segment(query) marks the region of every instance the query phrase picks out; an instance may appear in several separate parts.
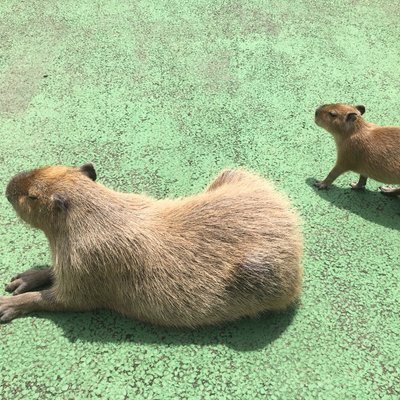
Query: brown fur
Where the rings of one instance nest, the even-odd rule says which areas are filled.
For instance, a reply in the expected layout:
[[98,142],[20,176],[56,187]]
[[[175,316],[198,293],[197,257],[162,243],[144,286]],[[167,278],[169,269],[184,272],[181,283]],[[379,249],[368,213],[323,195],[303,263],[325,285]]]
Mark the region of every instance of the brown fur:
[[[315,123],[333,135],[337,149],[337,161],[329,175],[322,182],[316,182],[316,186],[322,189],[326,188],[340,175],[348,171],[353,171],[360,174],[360,181],[356,184],[351,184],[354,189],[364,188],[368,177],[387,184],[400,184],[400,127],[390,126],[382,127],[365,121],[362,116],[365,110],[365,106],[354,106],[343,104],[330,104],[321,106],[315,112]],[[386,192],[388,190],[383,188],[382,191]]]
[[[302,280],[301,262],[302,242],[295,213],[289,209],[289,203],[264,179],[243,170],[225,170],[211,183],[205,192],[179,199],[158,200],[142,195],[115,192],[95,182],[96,174],[92,165],[88,164],[77,169],[60,166],[45,167],[15,176],[8,185],[6,194],[20,217],[29,224],[44,231],[49,241],[54,265],[39,277],[31,270],[16,277],[6,288],[10,292],[21,293],[13,297],[0,297],[0,320],[7,321],[19,315],[36,310],[62,311],[69,310],[113,309],[129,317],[161,325],[191,327],[222,322],[246,316],[252,316],[264,311],[284,309],[299,298]],[[51,281],[50,289],[39,292],[24,292]]]

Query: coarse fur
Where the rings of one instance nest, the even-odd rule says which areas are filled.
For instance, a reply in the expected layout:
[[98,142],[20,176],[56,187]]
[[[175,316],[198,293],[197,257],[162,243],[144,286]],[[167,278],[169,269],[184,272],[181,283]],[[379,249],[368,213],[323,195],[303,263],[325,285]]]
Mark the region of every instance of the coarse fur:
[[[45,167],[15,176],[8,185],[6,195],[20,217],[33,227],[43,230],[49,242],[53,261],[52,269],[40,270],[40,278],[33,269],[15,277],[5,289],[18,295],[0,297],[0,320],[7,321],[19,315],[38,310],[58,311],[73,310],[112,309],[129,317],[165,326],[188,327],[220,323],[246,316],[254,316],[264,311],[285,309],[299,298],[302,281],[302,240],[296,214],[290,207],[287,199],[275,191],[269,181],[244,170],[225,170],[209,185],[205,192],[184,198],[157,200],[144,195],[115,192],[95,182],[96,173],[91,163],[78,168],[59,166]],[[50,282],[52,287],[44,291],[21,293]]]
[[[353,171],[360,174],[359,182],[351,185],[353,189],[364,189],[368,177],[387,184],[400,184],[400,127],[392,126],[379,126],[365,121],[362,116],[365,111],[365,106],[354,106],[340,103],[324,105],[318,108],[315,113],[315,120],[316,124],[331,133],[335,140],[337,151],[337,160],[335,166],[325,179],[314,184],[319,188],[325,190],[340,175],[348,171]],[[399,194],[399,189],[381,188],[382,193]]]

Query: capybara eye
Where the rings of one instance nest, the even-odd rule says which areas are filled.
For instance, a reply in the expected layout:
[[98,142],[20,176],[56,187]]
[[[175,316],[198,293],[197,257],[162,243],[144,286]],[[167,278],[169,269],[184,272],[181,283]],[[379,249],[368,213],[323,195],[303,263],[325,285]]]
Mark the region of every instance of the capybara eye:
[[38,197],[33,195],[28,195],[28,198],[31,200],[37,200]]
[[329,115],[334,118],[335,117],[337,116],[337,113],[333,111],[331,111],[330,110]]

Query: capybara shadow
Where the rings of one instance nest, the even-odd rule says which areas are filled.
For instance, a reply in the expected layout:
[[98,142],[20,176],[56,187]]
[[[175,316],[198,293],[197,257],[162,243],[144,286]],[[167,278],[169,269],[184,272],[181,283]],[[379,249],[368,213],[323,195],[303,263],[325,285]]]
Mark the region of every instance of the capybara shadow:
[[396,197],[390,197],[384,195],[378,191],[372,191],[367,189],[354,191],[350,187],[346,188],[333,185],[327,190],[319,190],[314,187],[315,178],[308,177],[305,182],[311,187],[314,194],[338,208],[348,210],[348,211],[374,223],[393,229],[400,230],[400,199]]
[[62,329],[64,335],[70,342],[119,343],[131,342],[137,344],[153,344],[169,346],[177,346],[193,344],[198,346],[223,345],[238,351],[252,351],[262,349],[266,347],[281,336],[294,319],[298,311],[299,305],[295,304],[283,312],[267,312],[253,318],[249,317],[237,321],[229,322],[219,325],[201,327],[196,329],[160,327],[129,319],[113,312],[100,310],[84,313],[66,313],[60,314],[52,313],[48,314],[40,313],[35,314],[36,317],[50,320]]

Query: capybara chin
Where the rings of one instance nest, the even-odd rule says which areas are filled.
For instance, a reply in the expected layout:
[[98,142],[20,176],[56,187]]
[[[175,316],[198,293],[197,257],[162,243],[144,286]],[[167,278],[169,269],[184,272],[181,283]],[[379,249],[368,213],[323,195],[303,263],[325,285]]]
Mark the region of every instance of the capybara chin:
[[[189,327],[220,323],[246,316],[254,316],[264,311],[285,309],[299,298],[302,281],[302,243],[297,216],[290,208],[287,199],[275,191],[270,183],[260,177],[243,170],[225,170],[201,193],[184,198],[157,200],[144,195],[115,192],[95,182],[96,172],[92,164],[86,164],[78,168],[59,166],[44,167],[16,175],[8,184],[6,195],[20,217],[29,224],[42,230],[47,237],[51,249],[53,264],[51,268],[39,270],[29,270],[17,276],[7,285],[6,290],[16,295],[0,297],[0,320],[4,322],[33,311],[81,311],[101,308],[114,310],[132,318],[164,326]],[[30,291],[48,283],[50,288],[40,291]]]
[[[379,126],[365,121],[362,116],[365,112],[365,107],[361,105],[355,106],[339,103],[320,106],[315,113],[315,120],[316,124],[331,133],[335,140],[337,151],[337,157],[336,164],[324,180],[315,182],[315,186],[322,190],[328,188],[338,176],[348,171],[353,171],[360,174],[359,181],[350,185],[354,189],[364,189],[368,177],[387,184],[400,184],[400,127],[392,126]],[[383,194],[400,195],[400,189],[381,187],[380,189]]]

